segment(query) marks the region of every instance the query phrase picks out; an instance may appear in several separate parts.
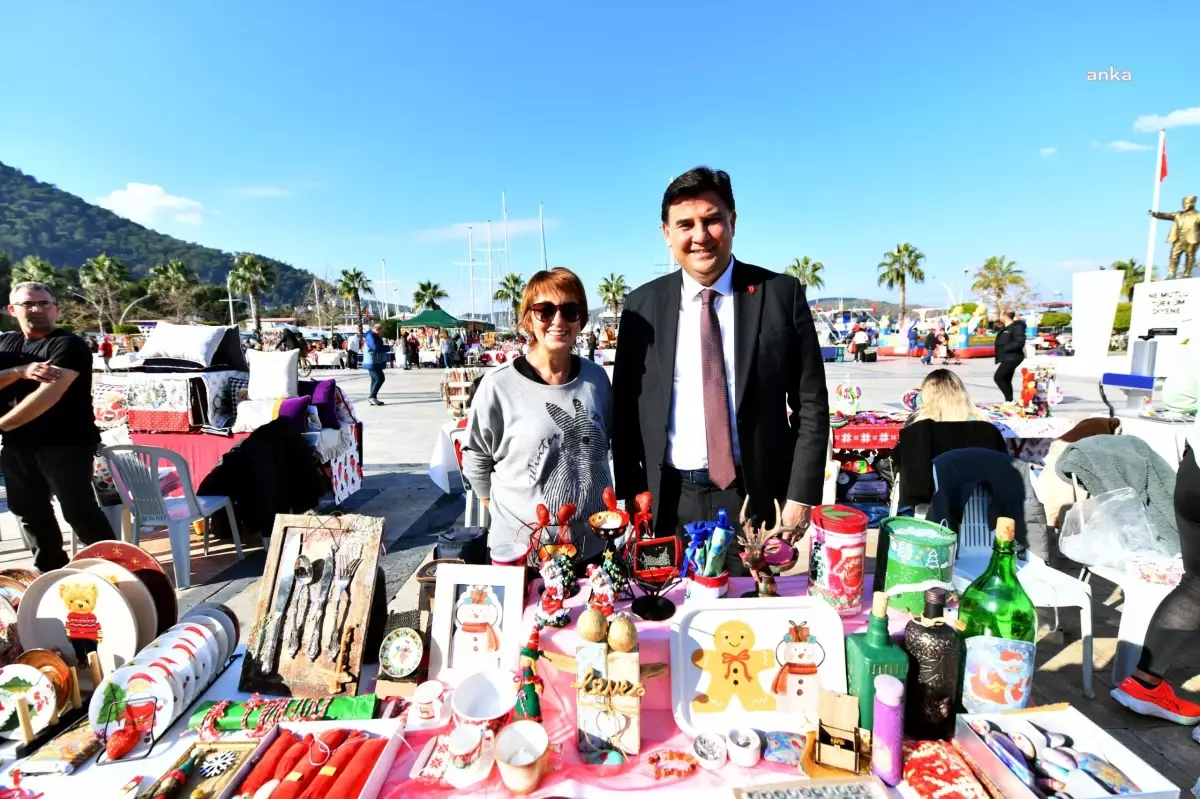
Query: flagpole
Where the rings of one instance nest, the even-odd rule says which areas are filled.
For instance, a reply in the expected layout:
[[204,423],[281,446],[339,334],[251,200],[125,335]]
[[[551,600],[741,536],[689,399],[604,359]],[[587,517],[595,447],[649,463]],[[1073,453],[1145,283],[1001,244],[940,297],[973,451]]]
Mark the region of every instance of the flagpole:
[[539,224],[541,243],[542,269],[545,270],[548,268],[547,261],[543,214],[543,208],[542,203],[539,203]]
[[[1152,214],[1159,212],[1159,207],[1165,155],[1165,129],[1160,129],[1160,133],[1155,164],[1155,170],[1152,209]],[[1154,270],[1154,262],[1157,232],[1157,217],[1151,216],[1150,222],[1144,281],[1149,282],[1153,280]]]

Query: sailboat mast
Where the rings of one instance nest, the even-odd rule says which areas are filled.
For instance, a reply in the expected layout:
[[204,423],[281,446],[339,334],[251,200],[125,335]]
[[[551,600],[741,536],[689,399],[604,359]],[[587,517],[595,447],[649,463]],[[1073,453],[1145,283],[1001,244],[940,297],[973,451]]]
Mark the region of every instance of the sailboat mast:
[[488,253],[487,257],[488,273],[487,295],[488,303],[488,322],[494,322],[494,301],[493,278],[492,236],[492,229],[491,220],[487,221],[487,243]]
[[470,296],[470,310],[471,316],[473,319],[475,310],[473,266],[474,262],[473,239],[473,229],[469,225],[468,230],[468,248],[469,258],[468,262],[469,274]]
[[541,240],[541,252],[542,270],[548,269],[547,261],[546,248],[543,214],[543,205],[539,201],[539,225]]

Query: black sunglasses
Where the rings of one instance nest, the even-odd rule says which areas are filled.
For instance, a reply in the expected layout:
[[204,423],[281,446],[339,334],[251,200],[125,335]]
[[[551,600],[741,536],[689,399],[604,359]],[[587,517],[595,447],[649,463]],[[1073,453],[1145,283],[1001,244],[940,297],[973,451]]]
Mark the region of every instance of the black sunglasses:
[[571,302],[560,305],[546,302],[530,306],[530,310],[541,322],[546,323],[552,322],[556,314],[561,312],[563,319],[568,323],[576,323],[584,316],[585,312],[584,306],[578,303]]

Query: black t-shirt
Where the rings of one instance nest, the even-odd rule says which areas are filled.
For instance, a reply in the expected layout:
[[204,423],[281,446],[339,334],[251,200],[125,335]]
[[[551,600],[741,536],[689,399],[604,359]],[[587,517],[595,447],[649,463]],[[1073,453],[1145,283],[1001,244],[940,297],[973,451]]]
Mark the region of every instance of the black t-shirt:
[[[89,445],[100,443],[99,430],[95,427],[91,396],[92,376],[92,357],[87,345],[82,338],[58,328],[42,339],[27,339],[20,331],[0,335],[0,369],[36,362],[49,362],[55,366],[77,372],[77,376],[57,403],[35,419],[20,427],[3,433],[3,444],[25,446],[82,444]],[[28,379],[20,379],[0,392],[0,412],[5,413],[35,390],[41,383]]]
[[[542,377],[524,356],[519,356],[512,361],[513,367],[516,371],[526,378],[542,385],[548,385]],[[581,361],[580,357],[576,355],[572,355],[568,382],[575,379],[579,376],[581,369]]]

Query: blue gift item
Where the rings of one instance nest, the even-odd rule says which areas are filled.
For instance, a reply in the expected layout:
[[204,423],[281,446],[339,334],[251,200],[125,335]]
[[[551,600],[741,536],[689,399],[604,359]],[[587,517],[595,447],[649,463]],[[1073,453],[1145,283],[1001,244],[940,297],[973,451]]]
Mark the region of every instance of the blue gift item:
[[685,575],[692,573],[702,574],[705,564],[705,557],[706,543],[712,532],[714,525],[710,522],[699,521],[687,524],[684,528],[685,533],[691,538],[684,556],[684,565],[682,571]]
[[802,758],[806,743],[806,737],[788,732],[773,731],[764,733],[766,747],[764,758],[769,761],[792,767],[798,767]]
[[718,510],[718,519],[712,531],[707,548],[707,558],[702,574],[706,577],[717,577],[725,571],[726,556],[730,543],[734,536],[734,531],[724,508]]

